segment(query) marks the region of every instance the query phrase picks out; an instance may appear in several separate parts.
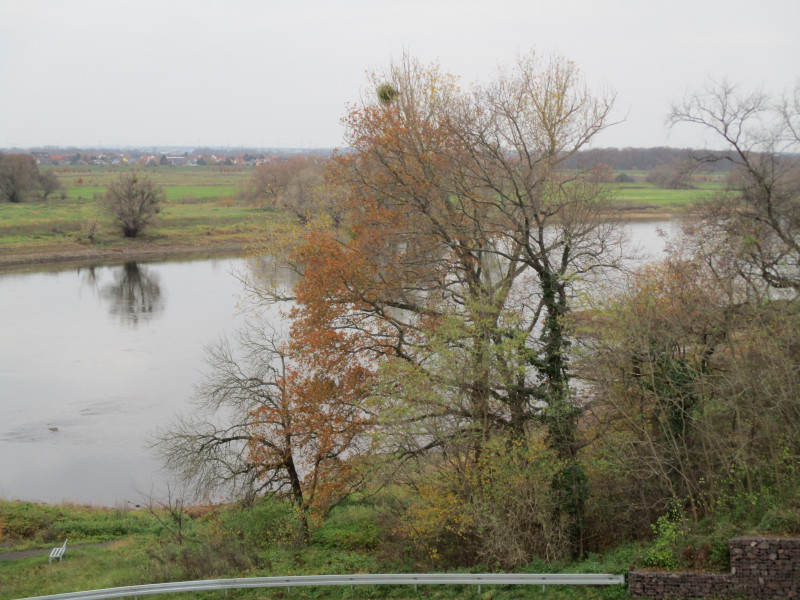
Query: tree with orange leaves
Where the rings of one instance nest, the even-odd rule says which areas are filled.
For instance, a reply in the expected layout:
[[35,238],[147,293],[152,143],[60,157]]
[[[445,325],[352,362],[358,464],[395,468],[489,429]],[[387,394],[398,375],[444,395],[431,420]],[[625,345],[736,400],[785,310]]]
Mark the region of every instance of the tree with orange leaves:
[[[208,374],[197,388],[195,416],[184,418],[162,434],[157,445],[167,465],[203,495],[217,489],[239,497],[251,497],[265,493],[280,494],[285,490],[297,508],[305,540],[309,534],[309,521],[323,515],[350,492],[361,481],[356,461],[364,449],[359,436],[369,426],[369,418],[357,407],[362,393],[362,369],[354,365],[328,362],[324,371],[299,358],[271,327],[262,320],[253,320],[238,334],[239,353],[225,340],[207,349]],[[219,421],[219,412],[223,412],[225,421]]]
[[582,409],[570,386],[568,315],[576,295],[594,274],[617,265],[621,257],[620,234],[605,210],[602,188],[590,172],[567,171],[559,165],[606,127],[613,97],[593,97],[582,83],[575,65],[558,57],[545,62],[534,55],[522,57],[510,72],[501,72],[494,83],[464,93],[453,76],[407,58],[371,81],[379,91],[376,101],[352,108],[344,120],[350,151],[337,156],[330,178],[346,224],[345,230],[310,226],[296,237],[287,255],[302,277],[295,288],[297,305],[293,312],[292,345],[322,371],[330,361],[362,364],[375,384],[372,408],[380,421],[379,437],[397,442],[391,449],[402,456],[456,452],[476,464],[487,441],[498,433],[524,439],[531,427],[544,426],[550,444],[565,465],[553,480],[563,512],[569,515],[574,554],[581,553],[584,490],[578,456],[581,445],[576,424]]

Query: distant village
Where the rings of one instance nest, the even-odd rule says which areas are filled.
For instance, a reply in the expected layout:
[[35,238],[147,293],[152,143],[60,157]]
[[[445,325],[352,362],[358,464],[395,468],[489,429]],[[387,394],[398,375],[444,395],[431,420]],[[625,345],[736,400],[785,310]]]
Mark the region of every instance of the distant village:
[[331,154],[331,149],[272,149],[259,151],[255,150],[224,150],[204,148],[200,149],[177,151],[173,149],[166,151],[152,151],[108,149],[72,149],[56,149],[36,150],[25,152],[32,155],[40,166],[122,166],[131,165],[152,167],[159,166],[171,166],[175,167],[219,165],[224,166],[257,166],[284,160],[292,156],[313,154],[327,156]]

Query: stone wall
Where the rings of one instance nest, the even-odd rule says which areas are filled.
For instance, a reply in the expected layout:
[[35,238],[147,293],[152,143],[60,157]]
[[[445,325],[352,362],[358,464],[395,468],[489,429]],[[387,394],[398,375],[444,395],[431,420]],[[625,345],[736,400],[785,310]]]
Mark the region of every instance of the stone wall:
[[775,599],[800,599],[800,538],[739,537],[729,541],[730,548],[731,574],[677,573],[635,570],[629,573],[628,582],[631,595],[636,598],[660,599],[665,598],[687,599],[696,598],[746,598],[770,600]]
[[753,538],[743,537],[730,540],[731,576],[736,581],[736,588],[744,597],[761,598],[800,598],[800,538]]

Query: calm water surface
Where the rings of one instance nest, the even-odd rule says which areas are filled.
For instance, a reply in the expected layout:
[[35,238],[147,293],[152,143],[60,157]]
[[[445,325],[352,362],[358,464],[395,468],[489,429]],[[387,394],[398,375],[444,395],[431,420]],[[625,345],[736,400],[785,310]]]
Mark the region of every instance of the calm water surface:
[[128,500],[135,501],[160,483],[159,465],[147,447],[147,439],[159,425],[168,423],[176,413],[190,408],[187,402],[203,368],[203,346],[241,326],[244,318],[237,315],[241,283],[231,274],[244,268],[243,260],[220,260],[107,266],[50,272],[0,275],[0,333],[0,496],[55,502],[63,500],[112,505]]
[[[188,402],[204,368],[204,346],[224,335],[230,335],[245,322],[238,309],[242,284],[233,274],[246,268],[242,259],[216,259],[197,261],[73,268],[60,271],[0,275],[0,496],[49,502],[69,501],[113,506],[141,500],[142,496],[162,487],[161,466],[147,445],[158,426],[167,425],[177,413],[192,410]],[[674,223],[631,223],[631,237],[655,259],[665,244],[655,231],[674,232]],[[275,311],[272,318],[278,322],[281,316]]]

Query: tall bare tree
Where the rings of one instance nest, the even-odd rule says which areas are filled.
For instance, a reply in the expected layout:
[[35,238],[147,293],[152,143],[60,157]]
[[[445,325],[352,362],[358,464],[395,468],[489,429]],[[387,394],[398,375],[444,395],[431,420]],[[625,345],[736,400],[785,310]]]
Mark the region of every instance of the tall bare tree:
[[746,92],[723,80],[710,85],[673,106],[669,118],[670,124],[686,123],[699,126],[711,132],[730,152],[726,154],[707,153],[700,156],[700,160],[708,162],[729,161],[735,166],[726,194],[702,207],[697,225],[705,233],[695,238],[706,245],[705,255],[736,256],[738,274],[754,285],[800,292],[800,161],[796,154],[800,149],[800,83],[792,94],[778,101],[760,92]]

